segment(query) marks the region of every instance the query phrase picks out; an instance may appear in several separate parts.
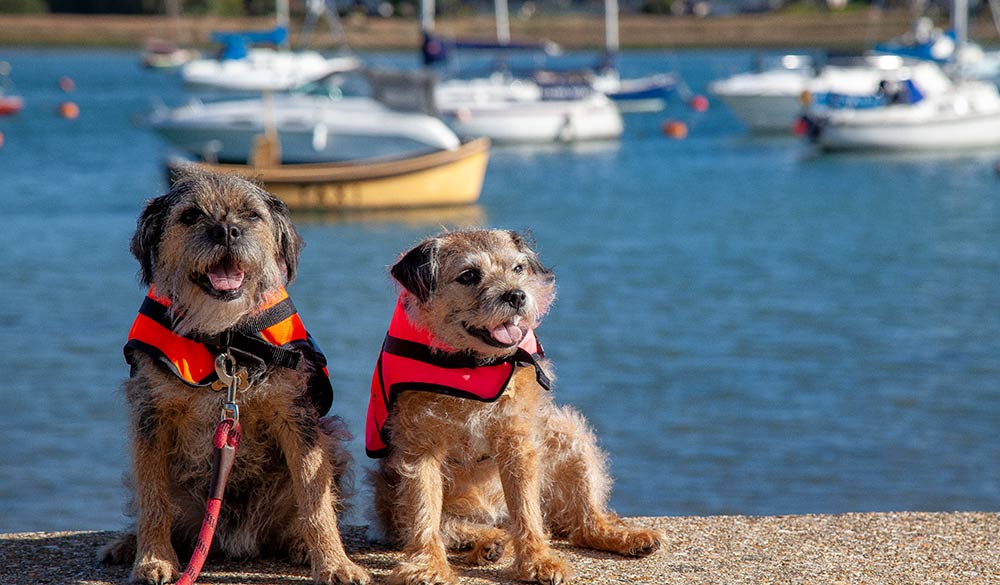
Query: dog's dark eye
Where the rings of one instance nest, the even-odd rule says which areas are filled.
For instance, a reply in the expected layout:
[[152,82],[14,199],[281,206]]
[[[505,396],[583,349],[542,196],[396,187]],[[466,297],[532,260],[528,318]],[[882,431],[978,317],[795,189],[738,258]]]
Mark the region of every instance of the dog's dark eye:
[[475,269],[467,269],[458,275],[456,282],[463,285],[472,285],[477,283],[482,279],[479,271]]
[[514,266],[513,271],[515,273],[519,274],[523,272],[524,268],[523,264],[518,264]]
[[180,223],[190,226],[199,221],[204,215],[202,211],[196,208],[191,208],[184,211],[179,218]]
[[246,215],[246,219],[249,221],[254,222],[262,220],[262,216],[255,211],[249,211]]

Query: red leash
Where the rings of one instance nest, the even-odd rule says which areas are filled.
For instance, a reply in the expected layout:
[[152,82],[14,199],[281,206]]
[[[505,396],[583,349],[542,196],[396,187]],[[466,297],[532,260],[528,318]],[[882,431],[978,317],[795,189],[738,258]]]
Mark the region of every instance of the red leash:
[[212,543],[226,483],[235,459],[236,449],[240,439],[241,425],[233,418],[225,418],[219,423],[213,438],[214,451],[212,480],[206,505],[206,511],[196,545],[186,570],[175,585],[193,585],[202,569]]

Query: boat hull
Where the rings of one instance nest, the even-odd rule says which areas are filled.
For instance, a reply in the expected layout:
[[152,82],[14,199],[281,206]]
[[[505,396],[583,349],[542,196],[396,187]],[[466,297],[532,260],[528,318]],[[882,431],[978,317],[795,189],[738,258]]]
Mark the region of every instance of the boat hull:
[[883,150],[906,151],[918,150],[929,151],[954,150],[1000,147],[1000,113],[977,116],[966,116],[959,118],[943,118],[915,123],[909,122],[889,122],[876,125],[860,123],[824,123],[814,140],[824,150]]
[[367,98],[331,98],[304,95],[300,96],[275,96],[270,102],[259,100],[235,100],[206,104],[197,103],[179,108],[154,112],[149,121],[150,126],[176,148],[201,159],[244,164],[248,159],[256,137],[265,131],[267,117],[272,119],[279,138],[283,163],[316,163],[411,156],[436,150],[456,148],[460,143],[458,137],[440,120],[421,113],[392,111]]
[[623,124],[620,113],[613,103],[602,94],[592,99],[580,100],[559,100],[518,103],[501,103],[463,106],[441,114],[460,138],[467,139],[482,136],[490,138],[493,142],[506,144],[568,142],[617,139],[623,134]]
[[488,161],[490,143],[489,139],[479,139],[461,145],[458,149],[398,160],[366,163],[263,166],[212,164],[173,159],[167,161],[168,172],[172,173],[194,167],[200,169],[243,176],[260,181],[267,190],[284,201],[290,209],[297,211],[341,211],[414,208],[466,205],[476,202],[479,198]]
[[791,131],[797,118],[803,110],[801,92],[794,94],[753,95],[743,94],[717,94],[735,116],[751,131],[765,133],[787,132]]

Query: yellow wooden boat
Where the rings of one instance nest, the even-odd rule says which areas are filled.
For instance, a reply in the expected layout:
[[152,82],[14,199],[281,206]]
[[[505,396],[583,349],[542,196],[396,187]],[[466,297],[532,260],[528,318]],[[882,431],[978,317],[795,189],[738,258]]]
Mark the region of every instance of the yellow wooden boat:
[[223,164],[177,159],[167,160],[167,167],[171,174],[193,168],[244,176],[262,183],[268,191],[281,199],[294,211],[335,211],[389,209],[464,205],[476,202],[480,194],[489,156],[490,140],[483,138],[470,141],[453,150],[445,150],[403,159],[380,161],[314,164],[279,164],[280,154],[274,146],[278,143],[261,135],[250,164]]

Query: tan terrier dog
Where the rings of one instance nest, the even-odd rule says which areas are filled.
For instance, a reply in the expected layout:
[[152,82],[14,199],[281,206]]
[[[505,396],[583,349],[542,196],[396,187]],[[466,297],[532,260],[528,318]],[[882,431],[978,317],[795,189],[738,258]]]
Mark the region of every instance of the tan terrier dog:
[[[548,389],[551,373],[533,331],[554,299],[555,279],[521,237],[514,232],[492,230],[445,233],[425,241],[406,253],[390,270],[403,289],[373,377],[366,433],[367,454],[382,458],[372,474],[377,520],[386,534],[403,544],[407,558],[391,575],[392,583],[419,584],[453,583],[457,580],[446,555],[448,550],[466,550],[465,560],[476,565],[500,559],[507,541],[512,538],[516,572],[521,579],[548,584],[564,583],[570,576],[569,566],[551,549],[546,532],[568,539],[571,544],[633,556],[645,556],[660,548],[663,536],[652,530],[630,528],[605,507],[611,486],[603,453],[582,416],[569,407],[556,407]],[[510,532],[499,529],[505,521]]]
[[[180,566],[175,548],[191,550],[200,531],[210,487],[214,433],[230,389],[222,380],[233,373],[236,413],[243,432],[218,521],[212,549],[234,559],[283,554],[300,563],[311,562],[313,578],[320,583],[369,583],[369,575],[346,556],[337,526],[336,511],[340,508],[341,484],[351,459],[340,443],[351,438],[339,417],[320,418],[331,406],[332,392],[323,357],[304,328],[283,287],[294,278],[302,244],[284,204],[250,181],[196,172],[177,180],[168,193],[150,201],[139,219],[130,249],[141,264],[142,281],[151,287],[132,328],[125,350],[132,376],[123,384],[131,416],[132,467],[130,477],[134,495],[130,508],[137,521],[133,532],[101,549],[105,562],[134,563],[130,582],[159,584],[177,580]],[[228,362],[229,369],[219,372],[217,359]]]

